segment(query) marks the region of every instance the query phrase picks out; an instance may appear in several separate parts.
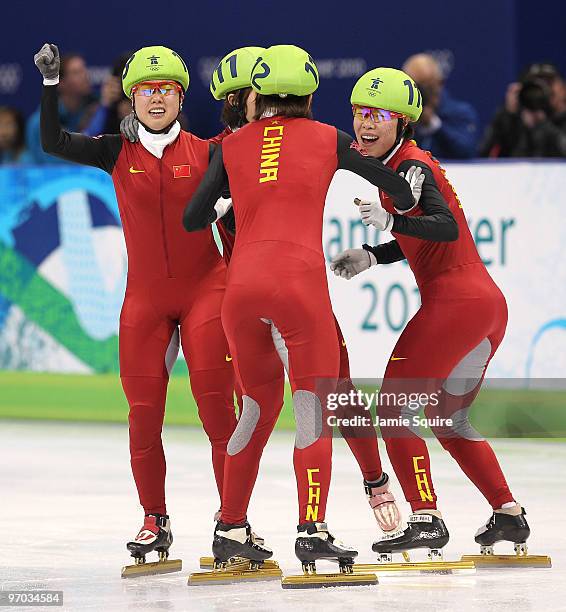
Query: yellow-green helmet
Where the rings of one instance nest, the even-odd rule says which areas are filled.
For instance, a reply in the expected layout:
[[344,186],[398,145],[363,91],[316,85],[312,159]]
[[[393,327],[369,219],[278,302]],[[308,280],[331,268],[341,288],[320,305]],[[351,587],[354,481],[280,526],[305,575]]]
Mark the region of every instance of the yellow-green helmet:
[[234,50],[221,59],[217,67],[213,72],[210,83],[210,90],[215,99],[220,100],[224,99],[228,93],[251,86],[251,71],[255,64],[257,59],[266,49],[262,47],[249,46]]
[[132,88],[139,83],[150,80],[155,81],[160,80],[171,80],[179,83],[185,92],[188,88],[189,82],[189,75],[187,67],[184,61],[175,51],[163,46],[151,46],[142,48],[134,53],[127,62],[122,73],[122,88],[127,97],[131,97]]
[[422,111],[422,100],[420,91],[414,81],[404,72],[397,69],[381,67],[371,70],[360,77],[352,90],[351,99],[352,105],[356,105],[379,108],[404,114],[412,121],[418,121]]
[[277,45],[268,48],[257,59],[251,75],[251,85],[256,92],[262,95],[279,95],[283,97],[287,95],[303,96],[311,94],[319,87],[319,74],[313,59],[305,50],[293,45]]

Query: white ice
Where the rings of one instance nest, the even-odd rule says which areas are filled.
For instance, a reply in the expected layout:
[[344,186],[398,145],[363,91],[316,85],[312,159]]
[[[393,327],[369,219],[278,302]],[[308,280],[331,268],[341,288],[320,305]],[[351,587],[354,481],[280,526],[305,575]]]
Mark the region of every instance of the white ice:
[[[516,498],[526,506],[532,533],[529,543],[531,553],[551,555],[553,569],[504,569],[483,571],[471,576],[383,577],[378,586],[283,591],[278,582],[232,585],[187,587],[187,574],[198,569],[199,555],[210,554],[213,515],[218,506],[206,441],[201,431],[183,428],[166,428],[165,446],[168,463],[168,507],[175,537],[171,558],[182,558],[184,571],[173,574],[124,580],[120,578],[121,566],[130,562],[124,543],[138,532],[142,518],[129,466],[126,427],[108,425],[0,422],[2,549],[0,555],[0,589],[28,589],[64,590],[64,610],[228,610],[236,612],[294,609],[302,611],[340,609],[465,611],[470,610],[503,611],[566,610],[564,520],[566,447],[565,443],[498,440],[493,443]],[[286,574],[300,572],[293,550],[296,515],[296,492],[292,468],[292,434],[274,434],[265,452],[249,515],[254,530],[266,538]],[[441,508],[452,537],[445,551],[445,560],[479,552],[472,538],[477,528],[490,516],[490,508],[436,442],[430,442],[434,478]],[[359,471],[344,441],[335,441],[334,472],[326,521],[337,536],[360,550],[359,561],[371,563],[376,559],[370,547],[378,532],[363,493]],[[498,545],[496,552],[511,553],[511,545]],[[385,469],[392,473],[385,457]]]

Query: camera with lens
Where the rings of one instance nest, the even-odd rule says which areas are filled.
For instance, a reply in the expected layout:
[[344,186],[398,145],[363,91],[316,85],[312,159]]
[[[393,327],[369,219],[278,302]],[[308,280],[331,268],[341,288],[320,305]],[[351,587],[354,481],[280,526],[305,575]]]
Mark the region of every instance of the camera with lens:
[[547,115],[551,115],[551,107],[550,98],[551,94],[548,85],[542,79],[527,77],[521,83],[521,87],[518,94],[519,109],[533,112],[542,111]]

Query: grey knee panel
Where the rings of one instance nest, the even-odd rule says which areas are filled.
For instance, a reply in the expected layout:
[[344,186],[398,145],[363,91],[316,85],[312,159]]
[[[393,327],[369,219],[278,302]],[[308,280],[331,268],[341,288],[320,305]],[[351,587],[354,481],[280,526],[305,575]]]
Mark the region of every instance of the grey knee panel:
[[231,456],[235,455],[245,449],[249,442],[256,428],[260,415],[260,407],[258,403],[249,396],[242,396],[243,406],[242,413],[238,421],[237,426],[230,439],[227,446],[227,453]]
[[450,417],[452,420],[452,424],[451,428],[454,433],[458,437],[474,441],[483,441],[484,439],[481,435],[472,425],[469,420],[469,408],[464,408],[457,411]]
[[452,395],[457,396],[461,396],[465,395],[471,391],[478,385],[481,380],[491,353],[492,347],[488,338],[485,338],[456,365],[443,384],[443,388]]
[[301,390],[297,390],[293,395],[293,404],[296,426],[295,448],[300,449],[304,449],[316,442],[320,437],[322,433],[322,408],[320,400],[315,394],[309,391]]

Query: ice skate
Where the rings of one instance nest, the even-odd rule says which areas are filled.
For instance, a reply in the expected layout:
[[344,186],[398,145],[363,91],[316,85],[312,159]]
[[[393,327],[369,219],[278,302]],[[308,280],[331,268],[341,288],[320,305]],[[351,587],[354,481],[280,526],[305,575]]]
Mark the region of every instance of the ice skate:
[[[402,531],[388,535],[373,543],[372,550],[379,555],[377,564],[360,564],[356,566],[356,571],[375,571],[379,574],[420,573],[440,574],[463,573],[474,573],[474,563],[462,561],[450,562],[443,561],[442,548],[449,542],[449,533],[438,511],[434,510],[429,512],[413,514],[409,517],[407,527]],[[410,551],[427,548],[428,561],[422,562],[411,562]],[[396,552],[402,554],[405,562],[393,563],[393,556]]]
[[[204,556],[200,558],[200,569],[214,569],[214,557],[210,556]],[[263,563],[263,569],[276,569],[280,567],[277,562],[272,560],[266,559]],[[227,565],[232,565],[236,564],[247,563],[246,559],[239,557],[232,557],[227,561]],[[256,534],[252,530],[252,538],[255,543],[261,546],[265,544],[265,539]],[[221,517],[221,512],[219,509],[214,516],[214,522],[217,523]]]
[[398,530],[401,522],[401,515],[393,495],[390,491],[389,484],[389,477],[384,472],[382,478],[376,482],[369,482],[364,480],[364,487],[369,504],[372,509],[377,522],[381,530],[385,533],[394,532]]
[[[512,507],[495,510],[487,523],[479,528],[474,539],[480,546],[480,555],[464,555],[461,559],[473,561],[476,566],[483,569],[488,568],[523,567],[551,567],[551,558],[544,555],[529,555],[526,541],[530,534],[530,529],[525,517],[526,512],[518,503]],[[494,555],[494,544],[503,541],[513,542],[515,555]]]
[[[151,514],[145,516],[144,523],[142,527],[134,540],[127,543],[127,547],[135,561],[135,565],[124,566],[121,573],[121,577],[126,578],[174,572],[182,570],[182,560],[168,560],[169,549],[173,541],[169,517],[161,514]],[[146,555],[154,551],[158,552],[159,561],[146,563]]]
[[[282,579],[282,588],[318,588],[332,586],[348,586],[371,585],[377,584],[377,578],[375,574],[368,573],[362,574],[354,574],[354,559],[359,555],[357,551],[337,540],[328,530],[326,523],[305,523],[298,526],[298,534],[295,545],[295,554],[301,562],[303,570],[303,575],[289,576]],[[339,573],[317,574],[315,562],[319,560],[329,560],[339,564]]]
[[260,581],[277,579],[281,577],[281,571],[276,562],[272,561],[269,566],[265,568],[265,562],[272,556],[273,552],[265,544],[262,538],[257,538],[248,523],[237,525],[226,524],[219,521],[215,528],[212,548],[213,556],[212,570],[207,572],[196,572],[189,576],[188,584],[192,586],[203,584],[226,584],[249,581]]

